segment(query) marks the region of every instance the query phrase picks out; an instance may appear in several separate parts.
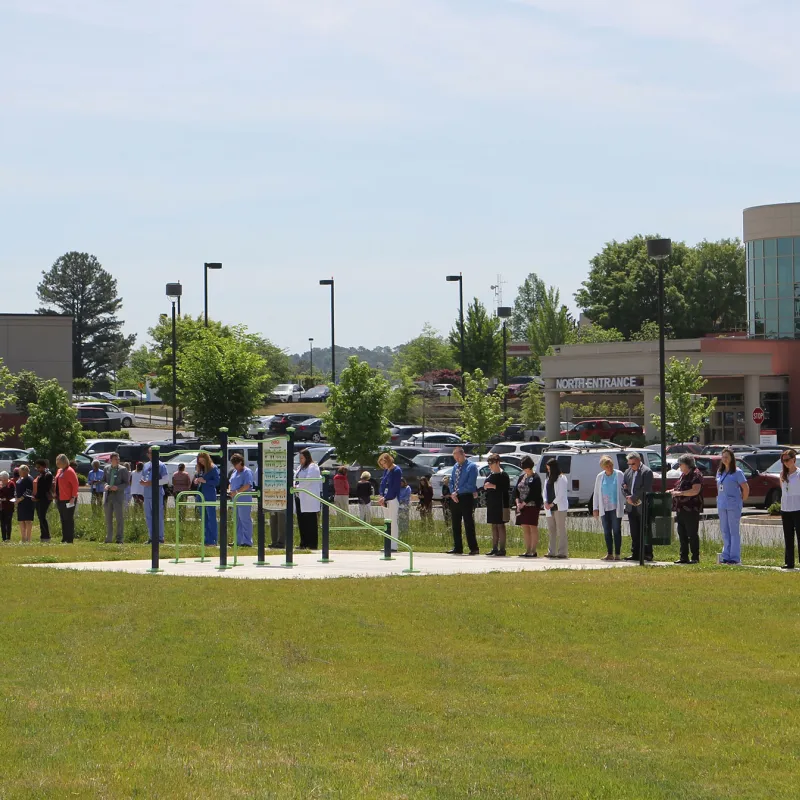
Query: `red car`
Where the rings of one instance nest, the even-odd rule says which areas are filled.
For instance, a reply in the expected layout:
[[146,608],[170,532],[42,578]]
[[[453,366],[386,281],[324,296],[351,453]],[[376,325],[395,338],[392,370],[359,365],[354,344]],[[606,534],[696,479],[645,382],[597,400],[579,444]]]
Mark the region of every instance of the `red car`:
[[[751,493],[744,505],[768,507],[774,503],[780,502],[781,492],[779,475],[767,472],[758,472],[745,463],[737,459],[736,464],[744,472]],[[705,506],[716,507],[717,503],[717,496],[716,475],[721,460],[721,456],[700,456],[694,459],[703,476],[703,497]],[[669,471],[667,481],[667,488],[671,489],[678,483],[677,471]]]
[[624,435],[631,436],[643,436],[642,427],[634,423],[603,420],[584,420],[570,430],[568,435],[570,439],[589,440],[593,438],[612,441],[618,436]]

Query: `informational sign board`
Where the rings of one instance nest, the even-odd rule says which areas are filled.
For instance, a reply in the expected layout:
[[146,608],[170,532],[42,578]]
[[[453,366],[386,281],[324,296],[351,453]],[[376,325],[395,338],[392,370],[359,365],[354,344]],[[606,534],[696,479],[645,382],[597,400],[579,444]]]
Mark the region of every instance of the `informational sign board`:
[[760,445],[777,445],[778,443],[777,430],[772,430],[762,429],[760,433]]
[[758,407],[753,410],[752,417],[754,423],[760,426],[763,422],[765,418],[765,413],[763,409]]
[[263,443],[263,462],[260,468],[262,505],[264,510],[271,511],[286,510],[287,497],[288,439],[284,436],[265,439]]

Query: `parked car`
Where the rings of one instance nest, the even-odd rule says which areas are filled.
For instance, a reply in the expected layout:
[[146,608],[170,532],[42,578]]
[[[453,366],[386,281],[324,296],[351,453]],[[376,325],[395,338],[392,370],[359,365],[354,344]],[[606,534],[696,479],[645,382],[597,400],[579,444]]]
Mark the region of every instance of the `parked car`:
[[779,461],[781,456],[782,450],[777,448],[770,450],[764,449],[760,449],[751,453],[742,453],[737,458],[741,461],[747,464],[750,468],[759,472],[765,472],[771,467],[776,460]]
[[102,401],[115,403],[119,399],[114,394],[107,392],[90,392],[89,397]]
[[277,414],[270,421],[268,429],[268,433],[273,434],[285,434],[288,427],[295,427],[300,423],[312,418],[314,415],[306,413],[290,413],[288,414]]
[[443,449],[447,448],[451,450],[457,446],[461,446],[465,444],[460,437],[455,434],[443,432],[425,432],[412,435],[407,439],[403,441],[401,445],[419,447],[435,447]]
[[[755,470],[737,456],[736,462],[738,467],[743,471],[750,489],[750,494],[744,505],[768,507],[774,503],[779,503],[781,496],[779,469],[775,472],[771,471],[775,463],[763,472]],[[722,456],[708,455],[695,458],[696,465],[703,475],[703,488],[702,493],[705,507],[717,507],[717,495],[716,476]],[[667,478],[667,487],[671,488],[676,485],[680,477],[680,470],[669,470]],[[780,466],[779,459],[776,466]]]
[[77,419],[85,430],[106,431],[110,431],[121,430],[122,425],[120,419],[111,415],[104,409],[91,406],[81,406],[76,409],[77,413]]
[[99,408],[105,410],[110,418],[115,419],[119,419],[122,428],[128,428],[135,425],[135,417],[130,413],[119,408],[116,404],[100,402],[80,403],[77,407],[84,407]]
[[274,388],[270,395],[270,399],[281,402],[298,402],[305,391],[300,384],[280,384]]
[[275,415],[266,415],[264,416],[256,416],[252,418],[248,424],[247,435],[248,437],[255,438],[258,434],[259,429],[263,428],[269,432],[269,426]]
[[76,473],[87,477],[92,468],[92,464],[95,459],[86,455],[81,453],[76,455],[72,460]]
[[295,426],[295,439],[299,441],[306,441],[319,442],[324,438],[322,432],[322,418],[311,417],[301,422]]
[[147,458],[147,449],[154,444],[159,446],[160,459],[166,462],[179,451],[198,451],[202,445],[209,444],[208,439],[192,438],[179,438],[174,445],[171,440],[163,441],[139,442],[127,442],[118,446],[117,450],[121,461],[132,463],[143,461]]
[[17,461],[21,463],[28,463],[30,453],[29,451],[16,448],[5,447],[0,449],[0,471],[6,471],[11,472],[13,463]]
[[413,463],[431,468],[435,472],[446,467],[452,467],[455,463],[455,459],[452,453],[420,453],[412,458]]
[[[701,454],[703,450],[703,446],[698,443],[690,442],[685,442],[683,443],[676,443],[668,445],[666,451],[668,455],[678,455],[687,453],[695,455]],[[660,452],[660,444],[655,446],[654,445]]]
[[319,385],[304,391],[300,398],[299,397],[300,402],[326,402],[330,394],[330,390],[328,386],[324,385]]
[[512,455],[520,459],[526,455],[530,455],[536,463],[543,452],[551,448],[548,443],[534,442],[504,442],[493,445],[490,451],[503,457],[504,461],[506,456]]
[[[415,463],[404,456],[397,454],[395,458],[395,463],[402,468],[403,476],[414,493],[419,488],[419,480],[423,475],[430,478],[433,473],[433,469],[429,467]],[[355,495],[356,486],[362,471],[370,472],[374,490],[378,491],[383,470],[377,463],[362,465],[353,463],[348,465],[348,476],[351,497]],[[342,465],[333,449],[329,454],[319,461],[320,469],[334,471]],[[375,453],[375,463],[379,454]]]
[[630,421],[618,421],[612,420],[608,422],[612,428],[616,430],[618,434],[626,434],[630,436],[640,437],[644,437],[644,432],[641,426]]
[[114,397],[119,400],[119,399],[132,400],[137,403],[144,403],[144,396],[141,391],[133,389],[116,390]]
[[[476,501],[477,506],[481,507],[485,506],[485,492],[484,487],[485,481],[490,473],[490,469],[487,461],[475,461],[478,469],[478,477],[476,482],[478,497]],[[452,464],[451,466],[442,468],[435,473],[431,479],[431,484],[433,491],[433,498],[441,501],[442,497],[442,488],[443,478],[452,474]],[[522,471],[521,468],[509,462],[501,461],[501,467],[509,476],[511,483],[511,493]]]
[[84,454],[91,457],[98,453],[105,453],[115,451],[122,445],[129,444],[131,440],[125,439],[117,439],[107,438],[105,439],[89,439],[85,441]]
[[432,390],[436,392],[439,397],[447,397],[451,396],[455,388],[453,384],[445,383],[440,383],[432,385]]
[[735,453],[753,452],[756,448],[752,446],[744,444],[710,444],[704,446],[700,455],[720,455],[723,449],[730,448]]
[[588,440],[596,438],[612,441],[619,435],[643,436],[643,429],[634,423],[614,422],[607,420],[585,420],[575,425],[569,433],[569,438],[573,439]]

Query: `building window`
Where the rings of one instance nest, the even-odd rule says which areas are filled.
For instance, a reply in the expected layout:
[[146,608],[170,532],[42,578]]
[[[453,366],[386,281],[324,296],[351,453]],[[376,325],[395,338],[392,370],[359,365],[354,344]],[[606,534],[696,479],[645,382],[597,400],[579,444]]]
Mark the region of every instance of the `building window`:
[[746,253],[747,263],[746,279],[747,284],[748,334],[754,337],[785,338],[799,338],[797,332],[800,328],[800,237],[787,237],[778,239],[755,240],[747,243]]

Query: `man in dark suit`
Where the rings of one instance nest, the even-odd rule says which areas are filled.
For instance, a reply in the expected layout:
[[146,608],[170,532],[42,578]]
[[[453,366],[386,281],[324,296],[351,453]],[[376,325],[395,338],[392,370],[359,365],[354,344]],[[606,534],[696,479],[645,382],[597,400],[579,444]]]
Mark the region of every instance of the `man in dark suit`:
[[[644,498],[647,493],[652,492],[653,478],[653,473],[642,461],[640,454],[631,452],[627,457],[628,467],[624,474],[623,490],[626,498],[626,507],[629,521],[632,545],[632,554],[625,560],[639,561],[642,541],[642,515],[644,507]],[[644,557],[646,561],[653,561],[653,556],[652,544],[645,544]]]

